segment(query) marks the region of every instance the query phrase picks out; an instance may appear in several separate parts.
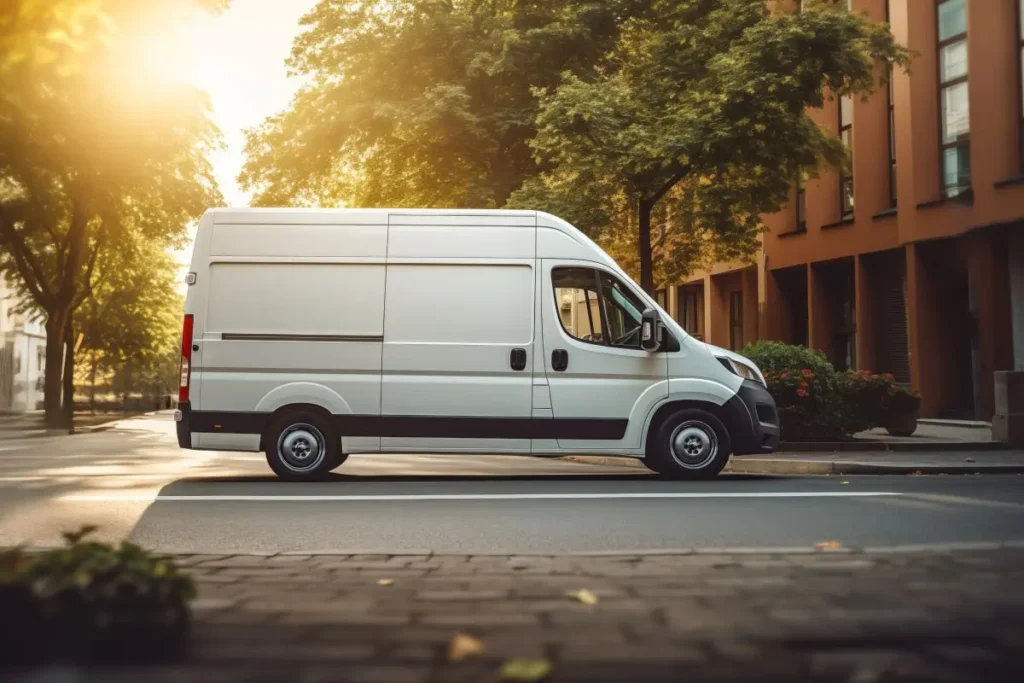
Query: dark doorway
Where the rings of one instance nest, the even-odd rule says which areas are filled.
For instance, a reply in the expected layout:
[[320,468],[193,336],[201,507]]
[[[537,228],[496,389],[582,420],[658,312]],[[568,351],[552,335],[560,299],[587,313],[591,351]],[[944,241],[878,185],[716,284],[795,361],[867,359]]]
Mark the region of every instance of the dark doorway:
[[770,276],[774,278],[779,296],[777,311],[781,315],[779,340],[786,343],[806,346],[808,342],[808,295],[807,266],[801,266],[772,270]]

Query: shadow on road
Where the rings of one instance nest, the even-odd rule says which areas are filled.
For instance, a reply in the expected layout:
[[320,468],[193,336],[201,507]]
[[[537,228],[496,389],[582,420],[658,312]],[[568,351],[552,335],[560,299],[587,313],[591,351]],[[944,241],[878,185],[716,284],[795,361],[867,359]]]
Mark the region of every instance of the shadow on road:
[[636,474],[604,473],[580,474],[449,474],[445,473],[429,474],[381,474],[351,475],[332,473],[325,480],[314,482],[286,482],[273,475],[222,476],[214,475],[181,478],[161,488],[160,495],[174,495],[180,493],[181,487],[198,484],[248,484],[271,483],[283,486],[298,485],[321,485],[333,483],[377,482],[388,483],[491,482],[507,481],[518,482],[584,482],[635,481],[670,482],[682,485],[710,485],[724,482],[769,480],[778,481],[788,478],[769,475],[739,474],[727,474],[710,481],[679,481],[653,473],[640,472]]

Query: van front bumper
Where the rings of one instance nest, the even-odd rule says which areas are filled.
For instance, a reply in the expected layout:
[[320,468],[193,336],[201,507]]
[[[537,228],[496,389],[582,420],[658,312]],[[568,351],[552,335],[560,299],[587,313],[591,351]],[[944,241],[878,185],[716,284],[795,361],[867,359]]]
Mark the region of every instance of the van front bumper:
[[186,401],[179,404],[175,414],[177,440],[180,448],[187,449],[191,449],[191,412],[190,403]]
[[731,432],[733,451],[733,455],[746,455],[772,453],[777,449],[781,438],[781,428],[778,413],[774,399],[763,385],[753,380],[744,380],[736,395],[726,403],[732,428]]

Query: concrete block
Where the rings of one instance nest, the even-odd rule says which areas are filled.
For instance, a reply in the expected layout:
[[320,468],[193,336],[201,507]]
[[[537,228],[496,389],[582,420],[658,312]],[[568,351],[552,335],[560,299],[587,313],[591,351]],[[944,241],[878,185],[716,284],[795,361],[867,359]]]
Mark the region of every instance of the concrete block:
[[992,419],[992,435],[995,440],[1013,447],[1024,447],[1024,412],[1010,414],[995,414]]
[[994,375],[995,407],[995,414],[1000,415],[1024,414],[1024,372],[1016,371],[996,371]]

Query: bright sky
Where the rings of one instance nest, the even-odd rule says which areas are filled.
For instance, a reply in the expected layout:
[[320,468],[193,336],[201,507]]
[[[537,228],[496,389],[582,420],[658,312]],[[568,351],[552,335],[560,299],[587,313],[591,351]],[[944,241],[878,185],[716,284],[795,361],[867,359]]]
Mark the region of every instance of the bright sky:
[[[299,86],[299,80],[288,78],[284,61],[290,53],[293,40],[300,31],[299,20],[317,4],[318,0],[231,0],[228,10],[218,15],[203,14],[185,28],[178,44],[189,46],[180,57],[185,63],[165,66],[207,91],[212,101],[214,118],[223,135],[226,149],[213,155],[212,162],[221,191],[228,206],[247,206],[250,196],[239,188],[236,180],[244,161],[245,129],[258,125],[268,116],[285,109]],[[176,258],[186,265],[191,254],[191,242]]]

